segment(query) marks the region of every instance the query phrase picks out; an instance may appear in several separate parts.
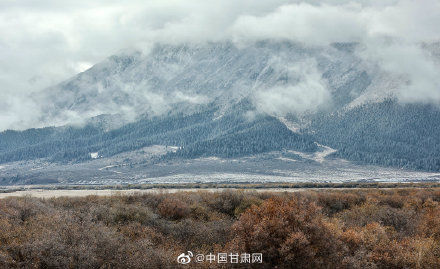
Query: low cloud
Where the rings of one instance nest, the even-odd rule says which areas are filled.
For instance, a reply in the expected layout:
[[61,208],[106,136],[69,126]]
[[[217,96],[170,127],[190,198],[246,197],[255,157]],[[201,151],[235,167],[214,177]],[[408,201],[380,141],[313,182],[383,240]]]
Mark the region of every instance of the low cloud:
[[307,2],[280,6],[273,12],[260,16],[245,15],[238,17],[231,29],[232,36],[238,42],[243,41],[265,39],[285,39],[303,43],[309,45],[324,45],[336,42],[357,42],[361,40],[366,30],[366,26],[362,20],[358,15],[362,9],[359,5],[333,6],[327,4],[317,5],[312,5]]
[[[421,102],[440,103],[439,66],[427,54],[421,44],[440,41],[440,2],[436,0],[357,0],[317,0],[301,1],[263,0],[259,1],[211,0],[204,1],[196,0],[181,1],[175,0],[151,1],[132,0],[123,2],[98,0],[23,1],[3,0],[0,4],[0,131],[8,128],[21,129],[35,126],[41,109],[40,104],[32,103],[31,95],[87,69],[92,65],[125,48],[131,48],[147,51],[157,42],[173,44],[231,40],[239,45],[262,39],[283,39],[301,43],[306,46],[325,46],[333,42],[357,42],[361,44],[359,54],[365,60],[380,69],[406,78],[406,83],[399,88],[398,97],[403,102]],[[303,80],[294,86],[276,86],[271,89],[261,89],[256,98],[273,100],[274,104],[292,97],[292,104],[271,105],[266,102],[259,103],[265,110],[275,112],[274,107],[279,107],[281,111],[315,109],[317,104],[326,99],[325,86],[316,73],[303,74]],[[316,94],[321,93],[313,103],[301,93],[306,90]],[[197,102],[206,97],[180,96],[174,98]],[[152,94],[151,98],[161,99]],[[269,91],[275,95],[268,96]]]
[[400,76],[402,82],[398,87],[396,94],[399,100],[404,103],[427,103],[440,104],[440,67],[432,58],[427,51],[422,48],[421,44],[415,44],[400,42],[394,42],[381,46],[370,46],[361,52],[362,57],[367,61],[374,63],[377,67],[386,72]]
[[331,101],[331,95],[327,88],[325,81],[321,78],[321,74],[317,69],[315,60],[310,59],[305,61],[299,62],[291,65],[286,68],[283,65],[283,70],[277,70],[275,64],[275,72],[281,73],[288,80],[294,80],[294,82],[287,83],[268,88],[263,88],[256,91],[254,101],[259,111],[278,116],[282,116],[291,113],[301,113],[314,111]]

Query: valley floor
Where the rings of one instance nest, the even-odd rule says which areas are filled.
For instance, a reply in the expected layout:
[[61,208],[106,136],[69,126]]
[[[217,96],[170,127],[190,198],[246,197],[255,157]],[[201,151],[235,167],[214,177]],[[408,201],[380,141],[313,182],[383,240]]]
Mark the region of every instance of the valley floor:
[[167,184],[190,183],[200,184],[205,183],[259,183],[282,182],[288,183],[309,182],[319,183],[326,182],[407,182],[440,181],[440,173],[419,171],[369,165],[363,165],[332,157],[327,155],[333,150],[322,146],[322,151],[309,154],[286,150],[272,152],[245,157],[233,158],[206,157],[195,159],[157,160],[167,149],[162,146],[153,146],[134,152],[124,153],[108,158],[101,158],[79,163],[57,163],[49,162],[43,159],[2,164],[0,168],[0,186],[15,185],[39,185],[44,184],[67,185],[107,185],[130,184]]
[[213,183],[209,184],[151,184],[129,185],[49,185],[37,185],[15,186],[0,187],[0,199],[10,197],[25,197],[46,198],[73,197],[100,196],[115,196],[132,195],[155,194],[169,194],[181,192],[195,192],[202,191],[214,193],[216,192],[231,191],[254,192],[285,192],[324,191],[340,191],[374,189],[388,190],[399,189],[421,189],[440,188],[440,183],[432,182],[402,183],[362,183],[358,182],[348,183],[280,183],[228,184],[217,184]]

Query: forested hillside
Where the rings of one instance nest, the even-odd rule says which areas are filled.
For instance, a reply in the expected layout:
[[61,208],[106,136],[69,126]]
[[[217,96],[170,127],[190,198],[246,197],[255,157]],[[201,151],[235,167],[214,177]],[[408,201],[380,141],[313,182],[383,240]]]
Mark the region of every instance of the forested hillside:
[[62,127],[56,128],[34,129],[21,132],[7,131],[0,134],[0,162],[7,162],[40,158],[47,158],[54,162],[77,161],[89,160],[91,153],[98,152],[99,156],[109,157],[122,152],[130,151],[153,145],[166,145],[179,147],[176,153],[167,155],[163,158],[173,158],[178,157],[191,158],[205,156],[235,157],[276,150],[287,149],[310,152],[315,151],[317,147],[309,136],[296,134],[291,131],[274,117],[261,115],[251,121],[244,117],[242,109],[238,108],[214,120],[214,109],[207,109],[193,114],[187,115],[180,113],[140,120],[110,131],[91,125],[83,127]]
[[308,153],[320,150],[318,143],[337,150],[332,156],[362,163],[430,171],[440,171],[440,112],[437,105],[418,103],[402,104],[392,93],[407,82],[400,78],[380,71],[365,62],[356,52],[360,43],[336,43],[329,46],[307,47],[298,43],[266,40],[240,47],[230,42],[171,45],[157,44],[145,55],[139,52],[123,53],[113,56],[68,80],[34,95],[35,100],[45,100],[41,117],[45,119],[65,119],[66,115],[80,115],[85,119],[81,125],[66,125],[21,131],[5,131],[0,134],[0,163],[42,158],[52,162],[78,162],[91,160],[91,153],[104,158],[154,145],[174,146],[178,151],[169,152],[157,161],[179,158],[194,158],[212,156],[230,158],[274,151],[291,150]]
[[386,100],[385,102],[368,104],[363,105],[347,111],[328,114],[320,114],[315,116],[309,129],[314,132],[315,138],[322,143],[338,149],[334,156],[367,163],[406,168],[440,171],[440,109],[434,105],[400,104],[392,100]]

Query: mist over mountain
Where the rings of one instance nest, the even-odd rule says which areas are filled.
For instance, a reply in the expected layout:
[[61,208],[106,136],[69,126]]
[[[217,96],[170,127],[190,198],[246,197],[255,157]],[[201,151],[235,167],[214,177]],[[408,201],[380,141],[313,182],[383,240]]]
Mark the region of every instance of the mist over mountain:
[[440,263],[440,105],[440,0],[127,0],[123,1],[101,0],[0,0],[0,268],[26,267],[57,268],[62,266],[91,268],[114,267],[158,268],[204,263],[222,268],[229,262],[234,267],[253,267],[259,263],[265,268],[327,267],[368,268],[433,268]]
[[[275,116],[298,115],[314,113],[320,110],[330,111],[360,105],[367,102],[379,102],[391,97],[402,103],[421,103],[417,99],[410,101],[406,93],[408,85],[412,85],[408,77],[389,72],[376,64],[364,60],[361,56],[365,48],[359,43],[334,43],[328,46],[308,46],[288,41],[273,41],[265,40],[242,46],[229,42],[215,42],[193,45],[187,44],[177,45],[157,44],[147,53],[136,51],[125,52],[108,58],[104,61],[68,80],[31,96],[35,103],[41,104],[39,122],[51,125],[83,123],[92,117],[104,114],[118,114],[131,121],[142,115],[156,116],[176,110],[189,111],[193,108],[214,103],[227,109],[230,105],[247,98],[254,105],[253,113],[265,113]],[[431,46],[431,54],[439,49]],[[431,97],[430,102],[437,103]],[[423,89],[417,94],[422,95]]]
[[[146,1],[130,0],[123,3],[103,1],[64,0],[57,3],[25,1],[18,3],[7,1],[0,4],[0,30],[2,34],[0,56],[0,130],[12,129],[17,130],[70,123],[78,123],[89,117],[115,109],[129,118],[136,116],[127,112],[142,110],[134,100],[136,108],[113,106],[113,100],[106,106],[101,104],[94,108],[88,108],[88,114],[81,115],[69,108],[57,117],[50,117],[52,97],[47,99],[34,97],[46,95],[41,91],[86,70],[111,55],[137,57],[131,52],[138,50],[143,61],[160,44],[175,46],[186,44],[193,50],[197,47],[206,47],[206,43],[231,43],[238,48],[249,48],[263,39],[278,42],[287,41],[307,49],[327,48],[336,43],[346,44],[359,43],[356,55],[369,67],[370,75],[375,71],[379,74],[391,75],[398,81],[406,81],[397,87],[393,79],[376,80],[387,84],[376,86],[378,94],[391,88],[396,90],[400,101],[408,103],[440,103],[438,69],[438,44],[440,37],[438,29],[440,4],[434,0],[412,1],[408,0],[366,1],[362,0],[326,1],[270,0],[237,2],[232,0],[212,1]],[[289,69],[306,79],[294,89],[273,88],[274,95],[262,93],[256,95],[261,100],[270,100],[273,104],[285,100],[280,95],[302,92],[300,87],[311,87],[323,103],[328,100],[328,94],[321,80],[320,68],[314,60],[307,59],[303,62],[297,62]],[[167,105],[189,97],[178,92],[164,100],[161,94],[153,95],[154,89],[150,89],[148,99]],[[134,85],[112,86],[124,88],[126,94],[132,93],[132,87],[139,87],[137,79],[124,78]],[[307,97],[295,106],[301,111],[307,106],[315,108]],[[274,107],[264,101],[260,108],[273,112]],[[151,110],[159,114],[167,109],[152,105]],[[207,100],[204,94],[191,101],[199,103]],[[291,106],[280,105],[280,110],[289,111]],[[114,84],[121,83],[118,76],[112,78]],[[146,81],[145,88],[154,86],[154,83]],[[117,69],[110,72],[117,72],[119,65],[107,65]],[[123,53],[117,52],[124,48],[131,48]],[[146,99],[142,94],[136,98]],[[109,87],[104,84],[95,87]],[[278,61],[274,56],[271,61]],[[163,68],[173,68],[169,65]]]
[[[133,119],[140,115],[159,115],[178,109],[186,110],[210,103],[214,103],[227,109],[230,105],[247,98],[254,107],[255,113],[266,113],[279,116],[284,116],[290,113],[298,114],[316,111],[323,108],[336,109],[348,104],[365,92],[376,75],[372,72],[367,73],[369,67],[353,52],[357,45],[353,43],[332,45],[327,47],[307,47],[290,42],[261,41],[245,47],[239,47],[230,42],[212,43],[201,45],[156,45],[149,54],[143,55],[139,52],[126,53],[110,57],[101,63],[67,81],[41,92],[34,96],[37,103],[48,104],[42,108],[42,121],[71,123],[78,119],[85,119],[103,114],[121,114]],[[391,89],[384,89],[377,98],[384,98]]]
[[[440,171],[440,110],[437,104],[417,101],[409,103],[400,93],[408,84],[408,79],[381,69],[362,58],[362,43],[334,43],[328,46],[305,46],[294,42],[262,40],[246,46],[239,46],[231,42],[213,42],[195,45],[176,45],[158,44],[146,54],[136,51],[126,52],[113,56],[68,80],[33,95],[35,102],[42,104],[40,122],[58,122],[66,125],[21,131],[5,131],[0,134],[0,162],[5,164],[17,162],[46,162],[58,165],[89,163],[99,159],[112,161],[124,155],[121,166],[132,165],[148,166],[171,162],[183,163],[187,160],[214,157],[229,159],[255,157],[264,160],[277,151],[281,160],[318,163],[332,159],[343,159],[359,163],[427,171]],[[165,147],[161,152],[146,156],[141,154],[134,163],[133,156],[158,145]],[[12,173],[3,180],[10,180]]]
[[[158,177],[181,177],[190,168],[196,174],[254,173],[258,175],[303,178],[320,174],[334,173],[332,178],[355,178],[363,180],[385,177],[412,178],[420,175],[413,171],[436,172],[440,170],[440,113],[440,36],[438,30],[440,7],[438,1],[424,0],[419,4],[413,1],[270,1],[248,2],[225,1],[173,3],[169,2],[109,4],[98,1],[84,5],[65,0],[70,9],[26,3],[26,8],[9,4],[0,13],[0,29],[5,37],[0,41],[2,65],[0,101],[0,178],[3,183],[35,181],[77,182],[83,180],[126,182]],[[425,181],[436,173],[421,176]],[[53,23],[60,25],[54,32]],[[10,20],[12,13],[18,20]],[[9,29],[22,29],[16,33]]]

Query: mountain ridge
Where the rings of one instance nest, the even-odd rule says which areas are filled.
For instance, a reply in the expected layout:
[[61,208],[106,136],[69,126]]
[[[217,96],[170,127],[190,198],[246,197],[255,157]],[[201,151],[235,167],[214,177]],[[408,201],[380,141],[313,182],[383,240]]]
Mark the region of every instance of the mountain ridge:
[[305,47],[299,44],[287,42],[261,41],[246,47],[238,47],[229,42],[198,45],[156,45],[146,56],[137,51],[113,56],[70,79],[46,90],[32,97],[44,104],[41,120],[61,123],[73,119],[77,124],[20,131],[5,131],[0,133],[0,163],[40,160],[56,163],[72,164],[92,161],[92,152],[105,159],[127,152],[133,152],[156,145],[176,147],[174,151],[168,151],[155,159],[154,163],[209,157],[240,158],[273,152],[296,151],[294,159],[301,155],[308,156],[324,149],[332,149],[322,159],[339,158],[358,163],[427,171],[440,171],[440,127],[440,112],[438,106],[429,104],[401,104],[394,93],[405,81],[394,75],[374,69],[356,54],[361,45],[353,43],[336,43],[328,47]]

